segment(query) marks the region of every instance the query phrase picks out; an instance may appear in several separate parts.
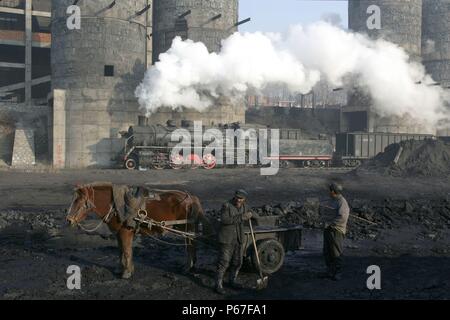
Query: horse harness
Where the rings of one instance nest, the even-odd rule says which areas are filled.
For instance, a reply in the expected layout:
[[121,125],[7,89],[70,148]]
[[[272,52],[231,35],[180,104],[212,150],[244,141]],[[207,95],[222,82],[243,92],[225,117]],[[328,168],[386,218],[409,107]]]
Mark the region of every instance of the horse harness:
[[[192,240],[195,238],[195,234],[187,231],[188,224],[196,223],[194,219],[188,219],[188,212],[186,212],[186,219],[179,220],[163,221],[157,221],[153,219],[148,217],[148,212],[144,209],[139,209],[138,212],[137,217],[133,219],[137,222],[136,234],[138,233],[141,225],[145,226],[151,231],[153,227],[157,227],[174,234],[183,237],[188,240]],[[186,227],[185,231],[182,231],[171,228],[171,226],[176,226],[178,225],[185,225]],[[178,205],[182,204],[186,200],[191,198],[190,194],[185,190],[186,197],[177,204]]]
[[[162,229],[190,240],[192,240],[196,237],[194,233],[187,232],[187,225],[196,221],[192,219],[188,219],[188,212],[186,215],[186,219],[169,221],[156,221],[148,217],[148,212],[144,209],[139,209],[137,216],[139,216],[133,219],[138,222],[138,226],[136,228],[135,233],[138,233],[141,225],[146,226],[151,231],[153,227],[158,227]],[[115,210],[114,199],[110,206],[109,212],[102,219],[96,227],[92,229],[88,229],[80,223],[76,224],[84,231],[87,232],[92,233],[98,230],[101,226],[104,223],[108,224],[111,220],[117,213],[117,210]],[[88,189],[87,187],[88,192],[86,201],[87,203],[86,211],[93,211],[99,213],[95,204],[95,194],[94,189],[91,185]],[[169,227],[177,225],[186,225],[186,231],[181,231]],[[179,205],[185,201],[189,198],[191,198],[189,193],[186,191],[186,197],[176,205]],[[92,193],[92,201],[91,199],[90,192]]]
[[133,219],[138,223],[138,228],[142,225],[146,226],[150,231],[154,227],[158,227],[169,232],[182,236],[188,239],[194,239],[195,234],[190,232],[177,230],[169,227],[171,226],[182,225],[186,225],[186,226],[190,223],[194,223],[195,221],[191,219],[176,220],[170,221],[156,221],[148,217],[148,211],[140,209],[138,213],[138,217]]
[[82,226],[81,222],[77,224],[83,231],[87,232],[92,233],[98,230],[103,223],[109,223],[111,217],[115,215],[111,213],[115,212],[113,209],[114,208],[113,204],[111,204],[110,209],[107,215],[103,218],[102,219],[96,227],[92,229],[88,229]]
[[[114,209],[114,203],[110,203],[110,208],[108,212],[102,219],[96,227],[92,229],[88,229],[84,227],[81,223],[77,223],[77,224],[83,231],[87,232],[92,233],[96,231],[100,228],[103,223],[109,223],[112,218],[116,213]],[[86,201],[88,205],[86,209],[87,211],[91,211],[91,210],[98,213],[97,208],[95,205],[95,194],[94,189],[92,186],[88,188],[87,187],[88,193]],[[92,201],[90,198],[89,191],[92,191]]]

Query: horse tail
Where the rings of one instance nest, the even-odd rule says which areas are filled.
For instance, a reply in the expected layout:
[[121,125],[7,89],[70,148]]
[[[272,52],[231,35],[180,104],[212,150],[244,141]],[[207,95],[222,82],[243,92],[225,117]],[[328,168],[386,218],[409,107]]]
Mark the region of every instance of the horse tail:
[[199,198],[191,194],[187,191],[185,191],[186,197],[182,202],[188,199],[191,200],[187,203],[190,204],[190,208],[186,210],[186,215],[187,215],[186,219],[188,220],[193,219],[194,223],[195,232],[198,233],[200,224],[202,224],[203,231],[203,235],[207,237],[215,236],[216,231],[211,221],[207,218],[205,214]]
[[194,196],[192,196],[192,204],[191,208],[192,212],[192,217],[195,219],[196,231],[198,231],[200,223],[202,225],[203,233],[203,235],[207,237],[215,234],[215,232],[213,226],[211,222],[206,216],[200,201],[198,197]]

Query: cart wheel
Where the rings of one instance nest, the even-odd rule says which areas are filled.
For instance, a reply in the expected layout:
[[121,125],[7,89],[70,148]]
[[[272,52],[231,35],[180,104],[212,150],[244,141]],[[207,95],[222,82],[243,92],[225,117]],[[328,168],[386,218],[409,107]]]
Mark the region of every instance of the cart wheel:
[[[284,248],[280,242],[274,239],[269,239],[258,243],[257,244],[261,266],[261,269],[264,274],[272,274],[276,272],[280,269],[284,262],[285,252]],[[255,252],[253,250],[252,255],[252,263],[256,270],[258,270],[258,266]]]
[[127,159],[125,163],[125,167],[129,170],[135,170],[137,167],[137,163],[135,159],[131,158],[129,159]]

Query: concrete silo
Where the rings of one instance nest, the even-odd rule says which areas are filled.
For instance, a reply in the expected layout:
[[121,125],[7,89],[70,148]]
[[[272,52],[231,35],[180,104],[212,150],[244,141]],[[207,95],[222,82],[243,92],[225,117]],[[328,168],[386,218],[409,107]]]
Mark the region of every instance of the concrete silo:
[[154,0],[153,3],[154,8],[153,13],[153,50],[154,61],[156,61],[161,53],[165,52],[171,47],[172,41],[176,36],[180,36],[184,39],[189,39],[203,42],[211,52],[220,50],[221,41],[229,36],[238,29],[235,25],[238,21],[238,0],[200,0],[195,1],[187,0]]
[[[375,39],[383,38],[402,47],[409,55],[412,61],[421,61],[422,35],[422,0],[349,0],[349,28],[353,31],[360,33],[369,35],[370,38]],[[348,106],[343,110],[341,118],[341,131],[372,131],[395,132],[408,132],[412,127],[400,119],[392,118],[380,118],[371,111],[371,99],[360,92],[357,89],[355,93],[350,94]],[[377,16],[379,13],[380,28],[373,24],[372,18]]]
[[[234,0],[153,0],[153,61],[157,61],[160,54],[166,52],[171,46],[173,40],[177,35],[182,38],[204,43],[210,52],[219,52],[221,47],[221,41],[237,31],[239,0]],[[175,111],[170,108],[162,108],[148,119],[152,123],[165,124],[167,120],[174,120],[179,126],[182,120],[201,120],[206,125],[214,125],[235,122],[245,123],[245,111],[243,102],[236,103],[225,97],[221,97],[215,101],[215,106],[202,113],[185,108],[181,111]]]
[[428,72],[433,76],[434,80],[441,83],[445,87],[450,87],[450,0],[434,0],[432,1],[424,1],[423,6],[422,49],[423,62]]
[[[356,32],[368,34],[373,39],[383,38],[400,46],[406,50],[413,59],[420,60],[421,52],[422,26],[422,0],[349,0],[349,28]],[[376,6],[380,9],[381,29],[374,28],[369,29],[368,21],[371,16],[377,12],[370,10],[372,6]]]
[[[431,1],[424,1],[423,5],[422,50],[423,62],[428,73],[432,76],[435,81],[439,83],[448,90],[450,86],[450,0],[435,0]],[[438,130],[437,136],[448,136],[450,132],[450,120],[447,120],[447,123],[443,123],[443,128]]]
[[81,0],[76,2],[81,14],[81,29],[68,30],[67,19],[73,13],[67,14],[68,7],[74,4],[74,0],[52,0],[52,52],[51,56],[52,72],[53,105],[51,130],[53,138],[53,162],[56,167],[80,168],[87,167],[110,167],[123,146],[118,132],[127,130],[128,126],[137,123],[140,112],[134,93],[135,89],[143,79],[146,68],[146,14],[136,15],[147,6],[147,0],[128,0],[124,1],[102,0],[89,1]]

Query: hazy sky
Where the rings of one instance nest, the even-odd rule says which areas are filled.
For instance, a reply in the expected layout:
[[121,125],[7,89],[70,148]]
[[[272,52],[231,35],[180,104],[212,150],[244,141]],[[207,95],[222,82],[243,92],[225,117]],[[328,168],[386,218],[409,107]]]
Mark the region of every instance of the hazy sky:
[[328,16],[331,14],[337,14],[341,17],[342,25],[347,28],[348,12],[347,14],[348,4],[346,0],[240,0],[240,19],[242,20],[251,17],[252,21],[239,27],[241,31],[285,32],[291,24],[306,24],[320,20],[324,16]]

